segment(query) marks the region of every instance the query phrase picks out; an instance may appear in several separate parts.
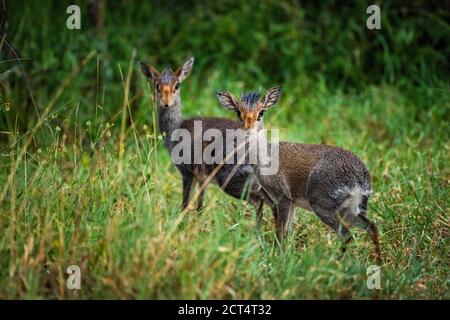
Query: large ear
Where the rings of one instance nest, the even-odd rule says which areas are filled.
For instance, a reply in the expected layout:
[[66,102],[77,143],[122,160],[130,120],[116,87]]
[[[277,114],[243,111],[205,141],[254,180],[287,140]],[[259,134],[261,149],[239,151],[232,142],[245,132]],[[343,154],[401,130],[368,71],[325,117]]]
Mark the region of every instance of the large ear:
[[140,65],[141,65],[141,69],[144,75],[149,79],[154,81],[155,80],[159,77],[160,73],[154,68],[150,66],[143,62],[141,62]]
[[264,98],[263,104],[264,108],[268,108],[272,106],[278,102],[280,100],[281,96],[281,92],[282,88],[280,87],[273,87],[268,90]]
[[222,106],[228,109],[234,110],[238,107],[238,103],[234,96],[231,93],[227,92],[222,92],[218,91],[217,90],[216,95],[219,101]]
[[178,76],[179,82],[181,82],[186,79],[189,75],[191,71],[192,67],[194,63],[194,57],[191,57],[177,70],[175,74]]

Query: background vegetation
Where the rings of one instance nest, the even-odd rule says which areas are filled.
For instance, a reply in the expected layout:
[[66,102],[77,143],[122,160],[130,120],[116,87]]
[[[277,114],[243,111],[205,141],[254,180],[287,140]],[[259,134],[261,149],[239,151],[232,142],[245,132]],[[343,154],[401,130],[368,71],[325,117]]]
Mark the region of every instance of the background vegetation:
[[[74,1],[6,1],[6,18],[2,19],[0,78],[0,298],[85,298],[261,298],[268,299],[307,298],[449,298],[449,212],[450,208],[449,133],[449,82],[450,32],[448,3],[437,1],[378,1],[382,15],[382,30],[367,30],[366,1],[346,6],[334,1],[273,1],[99,1],[100,12],[91,1],[76,1],[82,9],[82,31],[66,29],[66,7]],[[339,241],[313,214],[298,209],[286,253],[275,246],[272,216],[266,208],[264,227],[259,231],[254,228],[254,208],[225,196],[213,185],[207,190],[207,206],[200,215],[194,212],[180,216],[181,183],[157,132],[151,86],[140,73],[137,61],[143,60],[161,69],[167,64],[175,68],[192,55],[197,59],[191,76],[181,85],[184,116],[203,115],[233,117],[217,105],[213,92],[218,89],[241,91],[281,84],[285,88],[281,104],[266,115],[266,124],[282,129],[282,138],[307,143],[324,143],[342,146],[356,152],[367,164],[373,178],[374,194],[369,203],[369,214],[380,228],[384,263],[381,270],[381,291],[366,288],[366,267],[374,263],[370,241],[357,230],[354,244],[343,258],[339,257]],[[82,290],[72,292],[66,288],[66,268],[73,263],[82,269]]]

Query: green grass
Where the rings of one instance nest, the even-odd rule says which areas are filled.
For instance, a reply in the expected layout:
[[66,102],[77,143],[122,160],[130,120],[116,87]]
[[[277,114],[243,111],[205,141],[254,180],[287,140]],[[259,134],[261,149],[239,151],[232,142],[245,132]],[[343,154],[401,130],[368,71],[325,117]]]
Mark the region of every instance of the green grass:
[[[206,207],[202,213],[189,212],[178,225],[181,188],[178,174],[171,165],[166,150],[154,146],[158,140],[151,129],[126,127],[124,157],[120,159],[118,132],[101,134],[94,150],[82,146],[83,137],[90,136],[93,125],[71,123],[63,130],[78,130],[73,142],[64,140],[64,131],[53,130],[53,142],[50,146],[30,151],[22,158],[17,157],[23,144],[19,140],[11,149],[1,172],[1,185],[8,188],[1,210],[1,250],[0,297],[6,298],[323,298],[448,298],[449,202],[448,128],[430,112],[418,117],[407,110],[412,106],[397,90],[387,87],[370,89],[357,96],[311,94],[299,104],[290,104],[287,98],[266,117],[271,126],[284,121],[283,111],[296,107],[300,112],[284,125],[286,139],[311,143],[323,142],[344,146],[359,154],[368,165],[374,182],[369,214],[380,227],[384,263],[382,269],[382,289],[377,293],[365,287],[367,265],[374,264],[371,245],[365,234],[356,231],[356,240],[343,259],[339,259],[339,244],[335,236],[311,213],[298,209],[286,252],[282,253],[275,244],[271,214],[266,208],[264,227],[259,231],[254,228],[254,208],[226,197],[215,186],[208,189]],[[76,293],[67,290],[65,269],[73,263],[82,267],[82,290]],[[214,96],[195,103],[201,105],[214,104]],[[436,104],[436,110],[447,107],[448,100]],[[316,114],[319,109],[327,109],[326,115],[318,118]],[[101,129],[106,123],[96,123]],[[194,102],[186,98],[187,105]]]
[[[12,43],[33,61],[23,61],[30,86],[29,91],[20,73],[2,86],[0,112],[0,298],[57,299],[129,298],[256,299],[400,299],[423,298],[449,299],[450,205],[450,98],[448,80],[433,71],[441,62],[441,53],[429,49],[405,51],[407,45],[396,27],[411,28],[413,36],[421,37],[423,19],[443,33],[439,15],[420,16],[384,31],[376,39],[387,46],[382,54],[376,54],[376,62],[387,66],[379,75],[364,62],[358,67],[344,50],[358,44],[370,51],[355,25],[360,19],[349,14],[347,22],[352,28],[327,40],[318,35],[343,23],[323,8],[322,18],[313,18],[318,33],[307,23],[314,11],[304,11],[294,17],[285,17],[291,4],[285,1],[278,5],[273,2],[255,9],[255,15],[262,18],[273,15],[272,26],[256,26],[239,41],[234,32],[250,29],[251,21],[244,13],[237,26],[230,26],[231,20],[221,11],[234,6],[227,2],[224,6],[182,8],[181,21],[190,21],[191,37],[183,28],[165,48],[165,40],[177,28],[164,5],[150,7],[126,6],[121,26],[106,24],[107,39],[98,39],[92,29],[79,33],[61,30],[49,21],[51,6],[24,7],[24,15],[11,11],[15,22]],[[197,59],[192,75],[182,85],[183,113],[188,117],[202,115],[234,117],[218,106],[214,90],[225,89],[234,92],[279,84],[285,88],[281,103],[266,113],[266,127],[281,128],[281,139],[309,143],[323,143],[345,147],[360,156],[367,165],[372,176],[374,193],[369,202],[368,214],[379,227],[384,261],[381,270],[381,291],[366,288],[366,267],[375,264],[372,245],[366,234],[354,229],[355,240],[342,258],[338,238],[311,213],[298,209],[285,253],[275,243],[274,226],[270,210],[266,207],[262,230],[255,229],[255,208],[226,196],[215,186],[208,187],[204,211],[180,215],[181,182],[155,127],[149,88],[137,65],[137,59],[149,60],[161,68],[166,55],[180,64],[188,55],[190,47]],[[73,264],[80,266],[82,273],[82,290],[72,291],[66,288],[67,267]],[[145,19],[147,10],[163,21],[160,34],[155,34]],[[210,15],[216,18],[213,26],[224,42],[208,36]],[[283,46],[303,34],[303,47]],[[321,55],[315,52],[319,37],[329,51]],[[277,63],[264,65],[264,56],[281,56]],[[230,15],[248,11],[252,8],[242,3]],[[245,47],[256,40],[258,51]],[[274,42],[266,42],[277,35],[285,35]],[[54,14],[55,20],[64,22],[65,17]],[[413,55],[417,60],[408,67],[407,62]],[[375,81],[369,81],[374,73],[379,78]],[[332,54],[338,58],[328,65]],[[31,27],[41,21],[41,29]],[[304,55],[295,60],[297,51]],[[427,19],[440,22],[434,26]]]

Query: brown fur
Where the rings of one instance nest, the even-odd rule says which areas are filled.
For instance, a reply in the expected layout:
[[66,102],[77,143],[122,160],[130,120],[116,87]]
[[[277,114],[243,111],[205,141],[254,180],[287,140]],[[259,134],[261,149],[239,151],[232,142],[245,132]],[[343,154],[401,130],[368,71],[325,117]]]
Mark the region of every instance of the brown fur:
[[[311,145],[289,142],[279,142],[279,169],[276,174],[264,175],[257,164],[254,168],[255,174],[263,190],[266,202],[271,206],[275,220],[278,239],[283,240],[290,227],[293,217],[293,208],[297,206],[313,211],[322,221],[329,226],[341,236],[344,243],[348,242],[351,236],[349,231],[345,224],[341,223],[341,218],[351,224],[366,230],[372,238],[375,248],[377,262],[381,264],[381,253],[377,229],[375,225],[366,218],[367,201],[371,192],[370,176],[365,166],[359,158],[351,152],[341,148],[323,145]],[[234,109],[239,114],[242,126],[246,129],[263,129],[262,114],[279,100],[281,88],[277,87],[268,90],[263,102],[259,101],[259,93],[252,92],[244,95],[240,102],[229,92],[217,92],[218,99],[223,106],[229,109]],[[248,130],[249,135],[255,134],[254,130]]]
[[[236,129],[240,127],[238,122],[221,118],[203,118],[183,119],[181,112],[180,83],[190,74],[194,59],[190,58],[174,73],[169,67],[160,72],[151,66],[141,62],[141,69],[145,76],[154,82],[158,107],[159,130],[165,134],[164,142],[170,153],[174,147],[174,143],[171,139],[171,134],[177,129],[186,129],[191,135],[191,148],[194,149],[194,141],[200,137],[194,137],[194,121],[201,121],[203,131],[214,128],[221,130],[224,136],[226,129]],[[197,209],[200,210],[203,206],[203,200],[206,186],[211,181],[217,183],[225,193],[239,199],[247,199],[258,208],[257,216],[259,221],[262,210],[262,197],[259,193],[260,185],[253,179],[249,179],[251,168],[247,165],[220,165],[216,164],[208,165],[204,163],[196,164],[192,163],[184,163],[175,165],[182,175],[183,186],[182,209],[188,208],[194,183],[198,182],[199,190],[197,200]],[[206,142],[202,144],[203,149],[212,142]]]

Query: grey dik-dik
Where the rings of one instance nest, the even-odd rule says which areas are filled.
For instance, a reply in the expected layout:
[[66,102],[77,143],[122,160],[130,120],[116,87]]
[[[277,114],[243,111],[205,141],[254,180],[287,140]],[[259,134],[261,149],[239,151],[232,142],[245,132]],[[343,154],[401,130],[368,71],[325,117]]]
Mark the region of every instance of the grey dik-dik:
[[272,209],[275,220],[277,236],[280,241],[284,238],[292,223],[294,207],[300,207],[313,212],[326,224],[340,235],[345,245],[351,238],[348,226],[353,225],[368,231],[374,243],[377,262],[381,264],[381,255],[377,227],[366,216],[368,200],[372,191],[369,172],[364,164],[354,153],[338,147],[323,145],[288,142],[279,142],[278,149],[278,173],[267,175],[261,173],[260,163],[262,155],[259,151],[261,146],[268,143],[266,135],[263,130],[263,115],[266,110],[276,104],[281,96],[281,87],[275,87],[268,90],[263,98],[259,92],[245,93],[239,101],[230,92],[217,92],[217,96],[221,105],[237,113],[248,138],[257,138],[257,143],[249,144],[249,153],[256,147],[257,160],[253,168],[258,181],[262,187],[265,200]]
[[[209,129],[218,129],[224,137],[226,129],[238,129],[240,126],[239,122],[223,118],[200,117],[188,119],[183,119],[181,111],[180,84],[187,78],[191,71],[194,61],[193,57],[187,60],[175,73],[169,66],[161,72],[153,67],[141,62],[141,68],[144,75],[155,84],[155,93],[159,122],[159,129],[164,135],[164,142],[170,154],[177,142],[172,140],[172,133],[178,129],[187,129],[192,138],[192,151],[194,152],[193,141],[202,137],[194,136],[194,121],[200,121],[202,125],[202,133]],[[257,217],[261,216],[263,198],[259,191],[260,187],[250,175],[251,167],[245,164],[227,164],[221,165],[217,163],[212,164],[196,163],[190,160],[190,163],[175,164],[181,174],[183,187],[182,208],[187,208],[190,199],[192,186],[196,180],[200,188],[197,205],[198,210],[202,209],[205,190],[202,186],[209,175],[214,174],[212,181],[218,184],[221,189],[229,195],[240,199],[245,198],[258,207]],[[202,143],[203,150],[208,144]]]

